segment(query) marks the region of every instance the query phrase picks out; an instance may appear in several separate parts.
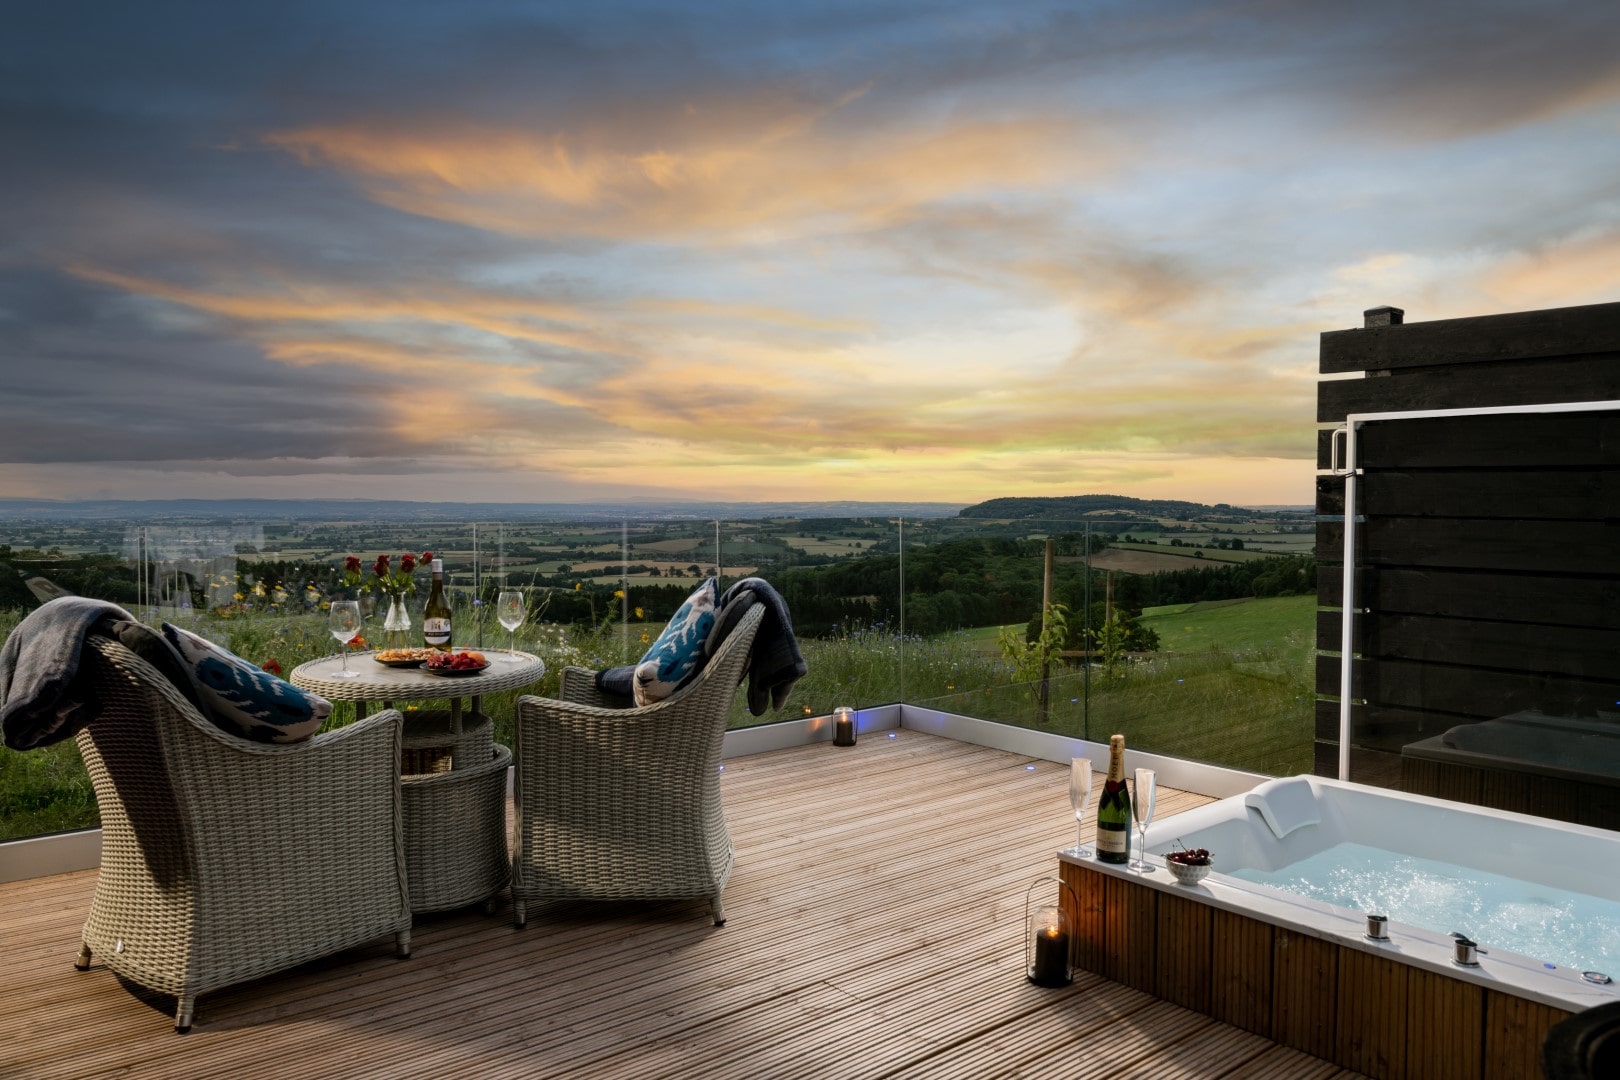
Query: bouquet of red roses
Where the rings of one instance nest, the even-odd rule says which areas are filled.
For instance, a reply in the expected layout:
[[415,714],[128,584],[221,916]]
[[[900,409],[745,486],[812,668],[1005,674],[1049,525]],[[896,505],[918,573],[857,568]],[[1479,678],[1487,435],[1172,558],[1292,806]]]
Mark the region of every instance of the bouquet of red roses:
[[345,559],[343,582],[346,586],[358,586],[361,592],[377,591],[392,598],[415,595],[414,573],[418,563],[430,563],[433,557],[431,552],[424,552],[419,558],[408,551],[400,556],[398,570],[393,569],[391,557],[386,554],[379,555],[371,568],[371,576],[363,575],[361,561],[358,557],[350,556]]

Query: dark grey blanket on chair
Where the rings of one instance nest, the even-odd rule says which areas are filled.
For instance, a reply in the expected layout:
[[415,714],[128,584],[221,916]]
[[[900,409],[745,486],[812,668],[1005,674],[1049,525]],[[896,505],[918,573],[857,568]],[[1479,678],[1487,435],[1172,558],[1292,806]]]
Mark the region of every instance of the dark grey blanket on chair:
[[85,637],[112,622],[134,622],[133,615],[113,603],[70,595],[49,601],[26,616],[0,647],[0,728],[6,747],[22,751],[68,739],[96,718],[100,708],[98,702],[80,699],[74,688]]
[[[720,597],[715,624],[705,645],[705,655],[713,655],[746,611],[756,604],[763,604],[767,609],[751,647],[750,655],[744,674],[749,684],[747,694],[749,712],[755,716],[763,716],[769,706],[781,710],[792,687],[808,670],[794,635],[787,605],[778,592],[763,579],[755,577],[739,580]],[[629,664],[598,672],[595,681],[599,690],[631,698],[635,667]]]
[[739,580],[721,596],[716,625],[710,639],[718,644],[748,609],[755,604],[765,605],[766,612],[753,642],[746,670],[748,709],[753,716],[763,716],[768,708],[782,709],[794,684],[807,673],[807,665],[797,643],[786,601],[765,579],[752,577]]

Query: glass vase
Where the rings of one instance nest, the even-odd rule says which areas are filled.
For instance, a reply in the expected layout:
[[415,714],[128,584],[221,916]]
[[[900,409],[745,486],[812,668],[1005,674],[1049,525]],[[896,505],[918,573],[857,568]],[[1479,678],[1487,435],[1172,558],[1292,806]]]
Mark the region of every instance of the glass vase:
[[402,595],[390,595],[389,605],[384,624],[384,647],[388,649],[401,649],[410,647],[411,619]]

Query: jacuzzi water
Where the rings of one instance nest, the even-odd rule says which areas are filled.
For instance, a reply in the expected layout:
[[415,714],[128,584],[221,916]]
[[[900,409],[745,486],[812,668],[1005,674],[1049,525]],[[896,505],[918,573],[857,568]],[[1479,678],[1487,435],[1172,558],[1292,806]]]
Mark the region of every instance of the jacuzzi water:
[[1361,912],[1385,914],[1393,920],[1444,933],[1461,932],[1484,947],[1506,949],[1577,970],[1617,971],[1620,954],[1620,902],[1431,859],[1344,841],[1276,870],[1232,868],[1228,875]]

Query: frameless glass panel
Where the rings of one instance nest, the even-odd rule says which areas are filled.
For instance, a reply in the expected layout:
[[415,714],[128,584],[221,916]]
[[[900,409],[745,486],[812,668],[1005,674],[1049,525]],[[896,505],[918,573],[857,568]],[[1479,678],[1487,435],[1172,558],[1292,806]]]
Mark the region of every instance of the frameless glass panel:
[[[924,631],[914,652],[919,680],[915,704],[1102,742],[1118,731],[1133,748],[1260,772],[1283,774],[1310,771],[1312,756],[1312,645],[1315,616],[1314,524],[1310,512],[1275,513],[1216,507],[1207,513],[1132,517],[1122,513],[1078,519],[949,520],[919,532],[938,537],[933,550],[910,558],[907,619]],[[982,624],[943,632],[938,625],[953,617]],[[923,660],[936,655],[930,680]]]

